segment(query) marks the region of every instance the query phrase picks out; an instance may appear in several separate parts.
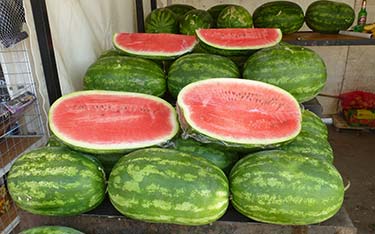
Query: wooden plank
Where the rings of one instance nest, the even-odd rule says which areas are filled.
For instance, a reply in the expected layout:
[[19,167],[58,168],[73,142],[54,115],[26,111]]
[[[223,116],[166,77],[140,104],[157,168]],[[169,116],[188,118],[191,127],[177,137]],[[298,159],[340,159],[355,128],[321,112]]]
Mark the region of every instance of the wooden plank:
[[327,46],[358,45],[375,45],[375,39],[369,39],[350,36],[346,35],[332,34],[324,34],[313,32],[298,32],[291,34],[283,36],[283,41],[293,44],[303,46]]

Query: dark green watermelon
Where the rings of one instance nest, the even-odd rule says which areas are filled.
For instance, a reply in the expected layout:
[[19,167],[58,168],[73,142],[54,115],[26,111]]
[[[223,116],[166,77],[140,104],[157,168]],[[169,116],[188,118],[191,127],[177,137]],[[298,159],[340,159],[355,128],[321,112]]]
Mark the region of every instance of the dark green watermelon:
[[215,5],[208,9],[207,11],[212,17],[214,22],[213,27],[216,27],[217,25],[217,20],[218,16],[220,13],[225,7],[233,5],[234,4],[218,4],[220,5]]
[[175,13],[177,21],[180,22],[183,18],[186,13],[191,10],[195,9],[196,8],[192,6],[187,4],[172,4],[165,7],[166,8],[171,10]]
[[73,228],[62,226],[37,226],[39,227],[35,227],[25,230],[22,231],[18,234],[85,234]]
[[199,9],[194,9],[186,13],[180,22],[179,29],[180,33],[188,35],[195,35],[195,31],[196,29],[205,28],[211,28],[213,24],[213,20],[211,16],[207,11]]
[[154,10],[149,13],[145,20],[145,32],[148,33],[178,33],[178,22],[177,17],[173,11],[167,8],[159,8]]
[[220,12],[220,13],[217,18],[217,27],[220,28],[251,28],[253,25],[252,17],[249,11],[245,8],[241,6],[237,5],[230,5],[226,7]]

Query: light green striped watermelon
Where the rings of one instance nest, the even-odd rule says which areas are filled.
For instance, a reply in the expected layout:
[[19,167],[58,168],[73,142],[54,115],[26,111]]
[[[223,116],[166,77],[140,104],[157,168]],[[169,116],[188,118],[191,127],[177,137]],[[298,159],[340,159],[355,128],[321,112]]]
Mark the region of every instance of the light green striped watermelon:
[[166,90],[166,81],[163,69],[155,63],[147,59],[124,56],[110,56],[98,60],[89,67],[83,79],[83,85],[85,90],[105,90],[116,91],[133,92],[149,94],[157,96],[162,96]]
[[37,226],[39,227],[35,227],[25,230],[22,231],[18,234],[85,234],[75,229],[69,227],[59,226]]
[[313,224],[325,221],[337,213],[342,205],[344,197],[344,186],[341,176],[335,167],[331,164],[322,160],[310,158],[297,153],[293,153],[280,150],[274,150],[270,151],[264,151],[249,155],[237,162],[230,174],[230,186],[232,197],[232,203],[236,210],[248,217],[255,220],[268,223],[288,225],[302,225]]
[[285,90],[263,82],[232,78],[213,78],[192,83],[184,87],[179,93],[176,104],[181,128],[185,135],[204,143],[211,143],[242,151],[246,151],[263,148],[273,148],[292,141],[299,133],[301,128],[301,113],[299,105],[295,98]]
[[169,69],[167,82],[168,86],[168,90],[173,97],[177,97],[180,90],[185,86],[193,82],[206,79],[218,77],[234,77],[232,78],[240,77],[240,73],[235,63],[226,57],[217,55],[209,54],[197,53],[193,53],[181,57],[174,62]]
[[115,208],[125,216],[138,220],[160,223],[170,223],[188,225],[200,225],[212,223],[221,217],[226,211],[229,201],[229,190],[227,178],[221,170],[205,159],[170,149],[161,149],[152,148],[135,151],[123,157],[115,166],[111,173],[108,184],[108,191],[110,199]]
[[31,213],[35,214],[53,216],[63,216],[80,214],[91,210],[98,206],[104,198],[106,188],[105,181],[105,174],[102,167],[98,161],[74,151],[69,150],[65,147],[45,147],[33,150],[23,155],[15,161],[8,175],[8,184],[9,192],[13,200],[19,207]]
[[289,92],[301,103],[312,99],[317,96],[319,92],[323,89],[327,79],[327,72],[325,64],[323,60],[316,52],[304,47],[284,43],[280,44],[273,47],[263,49],[250,56],[245,64],[243,74],[243,78],[247,79],[260,81],[275,85]]
[[144,25],[146,34],[147,33],[178,33],[178,20],[176,14],[171,10],[167,8],[159,8],[150,12],[147,16],[145,20],[145,24]]
[[129,152],[136,149],[154,146],[161,146],[173,138],[177,133],[179,128],[175,109],[167,102],[160,98],[154,96],[143,94],[127,92],[103,91],[93,90],[91,91],[80,91],[71,93],[63,96],[54,102],[49,111],[49,124],[51,132],[63,143],[76,150],[88,153],[97,154],[119,154]]
[[319,116],[318,116],[314,113],[306,109],[302,110],[302,129],[301,131],[307,132],[312,136],[319,136],[319,138],[326,139],[328,138],[328,130],[326,125]]
[[229,5],[220,11],[219,15],[218,15],[216,24],[218,28],[251,28],[253,25],[252,17],[249,11],[245,8],[241,6],[237,5]]
[[219,5],[215,5],[209,8],[207,11],[212,17],[214,22],[213,27],[216,27],[217,21],[217,19],[221,11],[228,6],[232,6],[234,4],[217,4]]
[[196,8],[192,6],[187,4],[172,4],[165,7],[166,8],[174,12],[176,16],[177,21],[180,22],[183,18],[186,13],[191,10],[195,9]]

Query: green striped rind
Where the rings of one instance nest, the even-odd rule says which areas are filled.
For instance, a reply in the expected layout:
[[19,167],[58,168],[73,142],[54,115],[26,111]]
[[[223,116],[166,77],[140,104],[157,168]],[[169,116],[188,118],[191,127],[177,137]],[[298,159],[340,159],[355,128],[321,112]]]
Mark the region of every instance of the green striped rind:
[[164,73],[161,67],[160,67],[152,61],[140,58],[124,56],[114,56],[110,57],[106,57],[98,60],[89,67],[83,79],[83,85],[85,90],[104,90],[119,91],[143,93],[158,96],[163,95],[166,90],[166,82]]
[[337,33],[341,30],[345,30],[349,28],[353,24],[355,17],[355,13],[352,7],[345,3],[333,1],[322,0],[318,0],[310,4],[306,10],[305,15],[305,22],[309,28],[316,32],[325,33]]
[[177,21],[180,22],[183,18],[184,15],[189,11],[194,9],[196,8],[192,6],[187,4],[172,4],[165,7],[165,8],[169,9],[175,13]]
[[[61,141],[66,145],[74,150],[86,153],[93,154],[121,154],[128,153],[137,149],[156,146],[161,146],[170,140],[178,133],[179,127],[177,120],[177,114],[173,106],[166,101],[158,97],[145,94],[126,92],[107,91],[95,90],[89,91],[79,91],[64,95],[55,101],[50,108],[49,113],[49,124],[51,132]],[[171,111],[169,119],[173,127],[169,135],[167,135],[160,139],[156,141],[153,139],[147,139],[143,142],[138,142],[137,144],[131,145],[124,144],[112,146],[103,146],[103,144],[96,145],[88,142],[83,141],[77,141],[70,138],[59,132],[54,123],[52,119],[54,112],[56,106],[57,106],[66,99],[82,95],[90,95],[90,94],[94,95],[98,94],[109,95],[118,95],[120,98],[122,95],[135,97],[146,98],[154,101],[166,106]]]
[[117,56],[124,56],[124,53],[118,50],[114,49],[110,49],[105,51],[97,58],[99,59],[108,57]]
[[326,220],[335,215],[342,205],[344,196],[344,188],[342,179],[339,173],[334,166],[329,163],[324,161],[306,157],[300,154],[293,153],[280,150],[274,150],[272,151],[264,151],[249,155],[237,162],[232,170],[229,178],[232,197],[232,204],[239,212],[252,219],[263,222],[269,223],[289,225],[302,225],[318,223]]
[[172,64],[169,70],[167,84],[168,82],[168,89],[170,93],[173,97],[177,97],[180,90],[185,86],[193,82],[206,79],[218,77],[224,77],[233,78],[240,77],[240,73],[235,63],[228,58],[222,56],[210,54],[197,53],[193,53],[179,58]]
[[147,16],[145,20],[145,32],[148,33],[178,33],[178,22],[177,17],[173,11],[169,9],[165,8],[159,8],[150,12]]
[[312,136],[321,136],[322,139],[328,139],[328,130],[326,125],[322,120],[322,119],[312,112],[306,109],[305,109],[303,110],[302,111],[302,127],[301,132],[307,132]]
[[35,227],[25,230],[22,231],[18,234],[85,234],[75,229],[69,227],[59,226],[37,226],[39,227]]
[[220,48],[216,48],[207,44],[200,40],[199,44],[197,44],[201,47],[203,51],[207,51],[207,53],[215,54],[225,56],[247,56],[247,57],[259,50],[257,49],[256,49],[238,50],[240,49],[232,50]]
[[220,5],[215,5],[208,9],[207,12],[212,16],[214,24],[213,23],[213,27],[216,27],[217,25],[217,19],[221,11],[225,8],[229,6],[233,6],[233,4],[218,4]]
[[63,216],[80,214],[91,210],[100,204],[104,198],[105,192],[105,175],[103,169],[97,161],[89,157],[84,156],[80,153],[69,150],[65,147],[44,147],[28,152],[16,160],[9,173],[8,180],[8,184],[9,192],[12,198],[19,207],[31,213],[35,214],[53,216]]
[[170,223],[188,225],[199,225],[208,224],[220,218],[226,211],[229,201],[229,190],[227,178],[223,172],[217,167],[213,165],[205,159],[170,149],[147,149],[135,151],[122,158],[115,166],[111,173],[108,184],[108,191],[110,199],[115,208],[124,215],[131,218],[144,221],[160,223]]
[[237,5],[230,5],[221,10],[221,11],[217,18],[217,27],[220,28],[251,28],[253,25],[252,17],[248,10],[245,8],[241,6]]
[[285,43],[281,43],[273,47],[263,49],[250,56],[246,62],[244,67],[243,78],[253,80],[263,81],[264,82],[275,85],[289,92],[301,103],[313,99],[323,88],[327,78],[327,72],[325,64],[321,57],[316,52],[304,47],[292,45]]
[[304,13],[302,8],[297,4],[293,2],[287,1],[274,1],[263,4],[256,9],[253,14],[253,19],[254,27],[259,28],[280,28],[283,34],[288,34],[296,32],[301,28],[304,22]]
[[196,9],[190,11],[186,13],[182,19],[181,19],[179,27],[180,33],[188,35],[195,35],[195,31],[196,29],[205,28],[211,28],[213,24],[213,20],[211,16],[207,11],[198,9]]
[[203,144],[199,142],[192,139],[177,138],[173,143],[173,148],[179,151],[191,154],[192,155],[204,158],[206,159],[221,169],[228,175],[232,167],[239,159],[239,155],[233,152],[228,151],[220,150],[216,148],[211,145]]

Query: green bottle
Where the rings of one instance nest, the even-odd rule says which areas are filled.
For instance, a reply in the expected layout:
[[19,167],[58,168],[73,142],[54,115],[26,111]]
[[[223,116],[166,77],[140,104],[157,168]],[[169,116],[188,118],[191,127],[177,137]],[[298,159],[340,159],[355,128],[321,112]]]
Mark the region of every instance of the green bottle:
[[358,14],[358,20],[357,24],[354,28],[354,31],[362,32],[363,30],[363,28],[366,23],[367,15],[366,4],[366,0],[363,0],[362,3],[361,8]]

